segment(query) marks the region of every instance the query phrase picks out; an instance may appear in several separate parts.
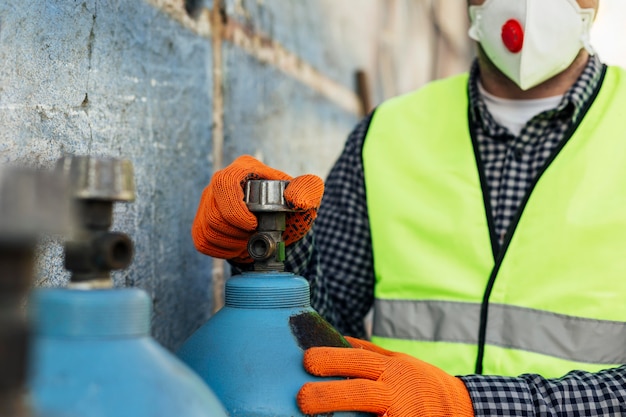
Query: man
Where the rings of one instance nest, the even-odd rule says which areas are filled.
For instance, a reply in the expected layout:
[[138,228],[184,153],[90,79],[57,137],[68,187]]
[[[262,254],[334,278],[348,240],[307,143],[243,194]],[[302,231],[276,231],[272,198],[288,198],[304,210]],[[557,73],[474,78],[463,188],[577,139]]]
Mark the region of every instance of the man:
[[[305,368],[313,374],[347,376],[348,380],[305,384],[297,400],[306,415],[355,409],[388,416],[496,416],[626,415],[626,367],[618,367],[626,361],[626,258],[619,252],[626,244],[626,124],[626,71],[601,65],[587,40],[599,0],[473,0],[469,2],[471,37],[479,42],[478,58],[469,74],[432,83],[418,91],[384,103],[356,127],[329,176],[315,229],[304,234],[315,215],[317,184],[308,175],[294,180],[284,196],[303,212],[288,225],[289,246],[287,268],[310,279],[313,306],[345,335],[364,337],[363,316],[374,305],[373,344],[349,337],[354,349],[314,348],[305,353]],[[245,267],[241,243],[253,228],[253,221],[243,222],[245,208],[234,210],[246,177],[286,179],[247,156],[218,174],[206,190],[201,206],[193,228],[197,249]]]

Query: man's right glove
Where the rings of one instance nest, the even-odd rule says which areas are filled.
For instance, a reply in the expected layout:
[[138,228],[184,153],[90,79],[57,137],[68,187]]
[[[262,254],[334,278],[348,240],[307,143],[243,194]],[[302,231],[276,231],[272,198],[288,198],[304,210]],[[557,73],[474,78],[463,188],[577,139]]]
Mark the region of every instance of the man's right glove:
[[249,211],[244,201],[244,188],[247,181],[261,179],[290,181],[284,192],[286,205],[297,211],[286,214],[286,229],[282,236],[286,246],[302,238],[310,228],[316,216],[323,195],[324,187],[322,179],[314,175],[305,175],[294,178],[282,172],[267,166],[249,155],[239,156],[231,165],[214,174],[209,184],[203,191],[192,227],[192,237],[197,250],[209,256],[231,260],[237,263],[248,263],[252,261],[247,252],[247,243],[257,227],[257,220],[254,214]]
[[297,402],[304,414],[313,415],[343,411],[360,411],[373,413],[386,417],[474,417],[473,406],[468,392],[463,382],[434,366],[403,353],[391,352],[366,341],[345,337],[355,349],[346,348],[316,347],[305,350],[304,366],[307,371],[318,376],[342,376],[350,379],[306,383],[298,393]]

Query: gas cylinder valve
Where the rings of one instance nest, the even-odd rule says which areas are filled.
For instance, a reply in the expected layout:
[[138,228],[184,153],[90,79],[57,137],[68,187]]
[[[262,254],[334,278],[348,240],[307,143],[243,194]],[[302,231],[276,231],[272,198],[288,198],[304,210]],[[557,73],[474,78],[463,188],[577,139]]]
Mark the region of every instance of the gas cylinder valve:
[[69,287],[87,288],[112,287],[110,271],[124,269],[132,263],[133,245],[131,240],[126,234],[109,231],[113,220],[113,202],[132,202],[135,197],[135,192],[132,165],[130,161],[111,158],[84,156],[65,156],[58,161],[57,166],[69,180],[75,205],[77,233],[65,243],[65,267],[72,273]]
[[245,194],[245,201],[249,210],[256,215],[258,222],[257,232],[249,239],[247,247],[249,255],[254,261],[254,271],[284,271],[285,247],[282,235],[286,227],[286,214],[293,211],[286,204],[284,198],[284,191],[289,182],[273,180],[251,180],[246,183]]

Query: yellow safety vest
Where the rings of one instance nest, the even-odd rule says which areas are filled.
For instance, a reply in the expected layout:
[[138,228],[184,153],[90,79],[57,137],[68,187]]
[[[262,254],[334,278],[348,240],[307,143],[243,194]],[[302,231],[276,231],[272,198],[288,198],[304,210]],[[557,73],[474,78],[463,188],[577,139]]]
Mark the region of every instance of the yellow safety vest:
[[375,112],[362,150],[376,277],[373,341],[383,347],[412,354],[455,375],[477,373],[505,375],[535,373],[554,378],[574,369],[594,371],[626,363],[626,71],[611,67],[605,73],[602,85],[580,124],[570,133],[557,154],[536,180],[499,253],[494,253],[486,209],[489,196],[479,170],[476,145],[468,123],[467,74],[432,83],[418,91],[383,103]]

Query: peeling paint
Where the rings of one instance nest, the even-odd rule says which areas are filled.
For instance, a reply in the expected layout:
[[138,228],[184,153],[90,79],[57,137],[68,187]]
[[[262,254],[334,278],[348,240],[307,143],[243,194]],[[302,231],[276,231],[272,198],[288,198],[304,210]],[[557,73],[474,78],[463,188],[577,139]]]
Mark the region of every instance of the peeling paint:
[[253,32],[244,26],[229,18],[224,34],[225,39],[231,42],[257,59],[262,63],[270,65],[290,76],[322,95],[343,109],[357,115],[362,113],[361,103],[357,94],[325,76],[319,71],[308,64],[273,40],[261,34]]
[[202,9],[195,18],[191,17],[185,9],[185,5],[183,0],[144,0],[157,9],[167,14],[184,27],[196,34],[207,38],[211,36],[211,26],[210,11],[207,9]]
[[[151,4],[167,13],[185,27],[203,36],[223,39],[234,44],[265,64],[271,65],[321,94],[344,109],[355,114],[362,114],[361,101],[355,92],[332,80],[271,38],[248,27],[239,23],[233,19],[227,18],[222,27],[222,22],[215,19],[215,13],[220,10],[219,6],[221,2],[215,0],[213,10],[205,10],[194,20],[185,15],[184,5],[180,2],[173,0],[148,0]],[[242,11],[244,10],[239,4],[238,9]]]

